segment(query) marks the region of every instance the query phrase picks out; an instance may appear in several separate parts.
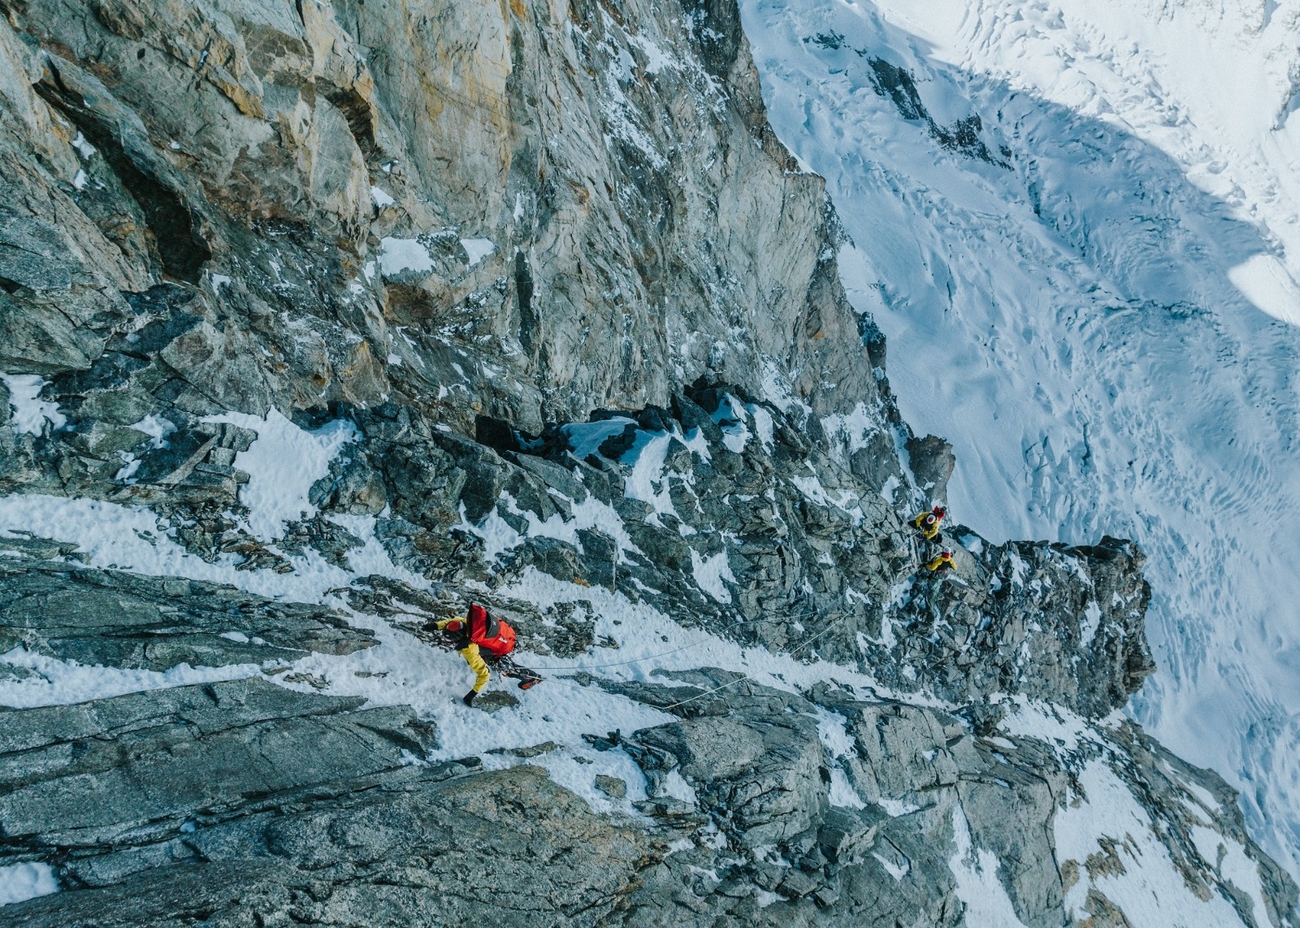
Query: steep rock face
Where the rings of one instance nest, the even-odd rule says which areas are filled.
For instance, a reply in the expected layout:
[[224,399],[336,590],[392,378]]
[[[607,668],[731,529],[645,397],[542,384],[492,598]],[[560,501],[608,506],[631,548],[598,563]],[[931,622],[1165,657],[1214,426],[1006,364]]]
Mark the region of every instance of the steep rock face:
[[4,158],[11,181],[6,297],[49,344],[44,356],[19,359],[29,371],[83,369],[98,356],[105,334],[138,327],[115,291],[141,291],[164,275],[195,287],[187,376],[215,353],[246,364],[241,376],[194,384],[210,403],[254,413],[339,400],[369,404],[391,394],[431,408],[464,429],[467,403],[438,404],[448,389],[466,391],[477,406],[538,431],[544,418],[573,417],[600,405],[666,402],[671,387],[713,370],[758,390],[765,380],[804,398],[822,415],[872,403],[876,384],[834,269],[821,179],[799,171],[769,130],[734,6],[607,8],[599,4],[467,7],[454,3],[171,4],[23,2],[7,5],[2,50],[13,74],[27,74],[4,99],[12,116]]

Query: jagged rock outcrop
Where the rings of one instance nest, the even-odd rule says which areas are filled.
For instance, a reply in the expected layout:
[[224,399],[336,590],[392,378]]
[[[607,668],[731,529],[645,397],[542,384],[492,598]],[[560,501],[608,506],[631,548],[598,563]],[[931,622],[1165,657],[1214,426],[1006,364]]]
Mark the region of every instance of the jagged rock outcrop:
[[365,630],[352,626],[343,615],[317,606],[278,603],[228,587],[180,578],[161,578],[86,569],[64,562],[29,561],[0,563],[0,652],[20,646],[26,651],[84,663],[163,671],[179,665],[209,666],[293,659],[309,651],[344,654],[374,645],[376,640]]
[[905,627],[900,673],[922,682],[922,687],[957,701],[974,701],[993,692],[1022,693],[1067,706],[1087,716],[1101,716],[1124,703],[1155,668],[1142,631],[1150,590],[1140,571],[1144,558],[1134,543],[1105,536],[1098,545],[1073,547],[1014,542],[994,547],[959,528],[950,534],[966,546],[954,546],[956,582],[940,582],[919,572],[908,588],[898,591],[898,609],[887,614],[892,639]]
[[[480,905],[492,904],[507,924],[578,915],[582,924],[596,924],[628,887],[628,868],[609,868],[607,859],[634,862],[654,847],[645,832],[605,822],[531,766],[467,776],[479,760],[430,766],[411,763],[435,741],[434,727],[397,708],[360,709],[361,700],[301,695],[255,680],[173,689],[162,698],[126,696],[94,705],[79,715],[40,709],[6,713],[3,754],[9,766],[0,807],[8,847],[52,854],[64,862],[63,879],[82,890],[25,904],[7,925],[181,925],[200,919],[229,924],[253,918],[302,924],[444,924],[472,920]],[[505,902],[491,888],[472,885],[466,874],[487,871],[520,890]],[[40,774],[13,777],[19,764]]]
[[829,217],[820,178],[800,171],[769,129],[734,5],[644,5],[617,11],[598,4],[473,7],[444,2],[418,5],[341,3],[77,4],[42,0],[5,5],[1,49],[13,79],[4,98],[8,141],[0,149],[11,191],[4,227],[5,306],[45,347],[12,360],[47,374],[90,367],[112,334],[139,328],[121,294],[145,291],[164,276],[187,286],[193,326],[169,357],[201,395],[192,404],[251,412],[340,401],[368,404],[396,395],[466,429],[468,403],[444,401],[450,391],[465,391],[487,411],[535,430],[559,412],[569,419],[605,403],[665,402],[673,385],[716,370],[757,390],[765,377],[785,380],[822,415],[872,403],[877,390],[826,246]]

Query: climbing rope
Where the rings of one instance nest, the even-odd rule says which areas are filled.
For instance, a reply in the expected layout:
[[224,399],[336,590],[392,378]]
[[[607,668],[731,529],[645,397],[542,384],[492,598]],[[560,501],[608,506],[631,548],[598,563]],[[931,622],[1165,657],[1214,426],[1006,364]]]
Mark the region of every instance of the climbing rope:
[[[597,664],[586,664],[582,666],[552,667],[537,667],[529,668],[539,671],[582,671],[621,666],[653,660],[679,653],[699,646],[707,642],[697,641],[668,651],[620,661]],[[767,621],[766,619],[752,619],[738,621],[727,626],[714,634],[719,635],[738,627],[744,625]],[[811,618],[817,612],[810,612],[793,616],[786,617],[787,620],[797,621],[804,618]]]
[[[742,673],[739,677],[727,683],[702,692],[696,695],[664,707],[656,707],[666,711],[670,711],[728,688],[742,682],[749,681],[753,679]],[[791,658],[815,642],[817,638],[811,638],[797,648],[786,653]],[[826,633],[849,618],[850,614],[846,613],[822,631]]]

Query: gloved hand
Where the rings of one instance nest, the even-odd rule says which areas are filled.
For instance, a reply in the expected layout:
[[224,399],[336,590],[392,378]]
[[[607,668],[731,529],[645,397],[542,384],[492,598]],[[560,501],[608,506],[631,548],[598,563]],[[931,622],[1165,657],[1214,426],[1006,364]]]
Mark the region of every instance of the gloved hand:
[[472,690],[462,698],[462,702],[468,707],[472,707],[474,701],[478,694],[476,691]]

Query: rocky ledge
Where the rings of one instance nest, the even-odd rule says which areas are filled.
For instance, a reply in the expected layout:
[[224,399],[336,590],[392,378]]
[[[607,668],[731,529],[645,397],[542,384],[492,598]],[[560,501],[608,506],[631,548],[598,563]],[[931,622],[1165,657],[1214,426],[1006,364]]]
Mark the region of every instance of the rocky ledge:
[[[550,742],[512,751],[505,769],[485,771],[479,757],[429,764],[418,759],[438,742],[437,726],[400,708],[364,708],[360,700],[299,693],[256,679],[192,686],[64,708],[5,711],[0,798],[6,860],[56,860],[66,892],[5,908],[5,925],[458,924],[482,917],[486,906],[500,924],[631,925],[713,924],[962,925],[981,910],[972,892],[1002,887],[1007,914],[1027,926],[1062,925],[1072,896],[1076,914],[1123,925],[1121,905],[1105,896],[1105,879],[1130,867],[1171,866],[1199,898],[1226,900],[1246,924],[1285,924],[1295,888],[1245,837],[1229,791],[1215,775],[1184,765],[1125,723],[1107,732],[1079,729],[1068,743],[1039,735],[977,734],[957,714],[886,700],[862,700],[826,684],[801,695],[748,684],[717,692],[737,675],[702,669],[658,683],[614,686],[630,698],[661,707],[699,696],[679,719],[627,735],[589,736],[590,752],[626,751],[644,773],[650,788],[631,816],[600,815],[533,763],[565,749]],[[1070,806],[1117,799],[1153,817],[1083,857],[1071,857]],[[1260,867],[1261,881],[1244,887],[1227,875],[1235,846]],[[601,787],[616,796],[628,787],[622,779],[604,776]],[[1211,832],[1218,860],[1202,856]]]

